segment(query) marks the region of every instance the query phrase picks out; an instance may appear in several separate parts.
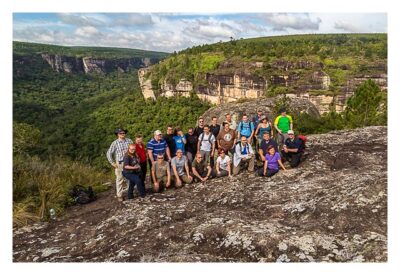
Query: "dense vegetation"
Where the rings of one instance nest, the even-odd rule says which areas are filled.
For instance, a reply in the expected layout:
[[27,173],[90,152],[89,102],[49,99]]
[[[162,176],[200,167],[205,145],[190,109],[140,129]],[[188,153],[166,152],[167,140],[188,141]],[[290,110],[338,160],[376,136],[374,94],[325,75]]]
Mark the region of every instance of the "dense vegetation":
[[[68,193],[74,184],[92,185],[96,191],[104,190],[103,183],[112,179],[113,175],[105,156],[108,147],[115,138],[114,131],[116,127],[123,127],[129,130],[128,137],[133,137],[137,134],[143,134],[145,141],[149,140],[155,129],[165,130],[168,125],[187,127],[194,125],[197,117],[209,108],[209,104],[200,101],[197,97],[185,98],[162,98],[155,101],[144,101],[138,83],[137,71],[126,73],[115,72],[108,74],[77,74],[57,73],[38,55],[36,50],[31,52],[27,50],[22,56],[20,46],[25,44],[15,43],[13,96],[14,164],[13,192],[14,204],[14,223],[20,225],[32,220],[48,218],[48,208],[54,208],[59,214],[63,208],[71,203]],[[61,48],[42,44],[43,49],[56,52]],[[120,56],[118,50],[112,56]],[[36,44],[29,49],[37,49]]]
[[[332,94],[338,91],[340,87],[345,86],[347,79],[362,74],[378,74],[386,72],[387,47],[387,34],[326,34],[324,35],[299,35],[233,40],[229,42],[220,42],[215,44],[196,46],[173,54],[161,63],[153,66],[150,75],[154,89],[159,90],[164,81],[175,84],[182,78],[192,81],[195,88],[205,83],[205,73],[224,74],[229,74],[237,71],[246,72],[269,79],[270,75],[283,75],[292,74],[300,76],[296,85],[307,84],[311,75],[316,69],[308,67],[294,68],[288,72],[284,66],[276,65],[276,62],[290,62],[305,61],[321,65],[322,69],[331,77],[330,91],[324,91]],[[270,84],[265,92],[266,96],[293,92],[296,87],[282,87]],[[254,66],[254,62],[264,62],[261,68]]]
[[[348,104],[346,110],[340,114],[333,111],[323,114],[320,118],[314,117],[306,113],[302,113],[298,116],[293,116],[294,121],[294,127],[297,133],[306,134],[313,134],[324,133],[335,130],[348,129],[377,125],[387,125],[387,93],[380,90],[379,86],[372,80],[369,80],[364,82],[361,86],[357,88],[354,95],[348,100]],[[279,108],[286,107],[290,111],[290,107],[288,103],[289,99],[283,97],[276,107],[276,114]]]
[[146,57],[150,56],[154,58],[164,58],[169,54],[162,52],[148,51],[136,49],[120,48],[98,47],[66,46],[60,46],[44,44],[34,43],[29,43],[14,41],[13,44],[13,55],[28,55],[45,53],[52,54],[56,54],[68,56],[81,57],[86,57],[109,58],[109,59],[118,58]]

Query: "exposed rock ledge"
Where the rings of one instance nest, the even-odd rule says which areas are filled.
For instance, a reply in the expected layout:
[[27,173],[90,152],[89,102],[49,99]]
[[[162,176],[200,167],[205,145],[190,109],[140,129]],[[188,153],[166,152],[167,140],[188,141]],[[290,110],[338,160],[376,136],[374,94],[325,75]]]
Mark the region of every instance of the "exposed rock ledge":
[[358,262],[364,261],[377,262],[387,261],[387,127],[369,127],[361,129],[333,132],[328,134],[309,136],[308,158],[299,168],[279,173],[271,179],[255,177],[245,172],[233,180],[217,179],[205,184],[194,184],[179,190],[172,190],[160,194],[147,196],[143,202],[136,199],[131,203],[118,204],[113,197],[113,191],[102,193],[97,201],[86,206],[73,206],[66,216],[54,222],[38,224],[14,231],[13,258],[15,262],[51,262],[120,261],[166,261],[170,262],[217,261],[303,262],[321,261]]

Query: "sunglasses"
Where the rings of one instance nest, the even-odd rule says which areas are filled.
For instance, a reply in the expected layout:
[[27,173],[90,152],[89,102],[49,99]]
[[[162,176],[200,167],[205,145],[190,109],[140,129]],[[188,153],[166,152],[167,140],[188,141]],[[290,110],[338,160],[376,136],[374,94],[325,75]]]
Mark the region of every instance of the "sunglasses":
[[163,159],[163,157],[158,157],[158,159]]
[[125,132],[121,132],[117,134],[125,135]]

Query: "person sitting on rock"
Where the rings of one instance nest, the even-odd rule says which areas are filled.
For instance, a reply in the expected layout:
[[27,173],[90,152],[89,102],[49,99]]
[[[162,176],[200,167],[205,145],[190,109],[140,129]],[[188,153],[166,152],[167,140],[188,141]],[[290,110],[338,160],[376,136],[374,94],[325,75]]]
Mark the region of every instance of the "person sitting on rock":
[[265,160],[265,156],[268,152],[267,149],[270,145],[274,146],[276,152],[278,152],[278,145],[275,140],[274,140],[270,138],[270,134],[268,132],[264,132],[263,135],[263,139],[261,142],[258,152],[262,161],[264,162]]
[[249,121],[249,120],[246,114],[244,114],[242,118],[242,121],[239,123],[237,131],[238,131],[238,136],[239,140],[242,136],[245,136],[249,145],[250,143],[251,145],[254,134],[254,126],[253,122]]
[[160,153],[157,157],[157,161],[154,164],[151,172],[153,180],[153,191],[156,193],[161,191],[165,186],[165,188],[169,188],[171,184],[171,179],[170,166],[168,162],[164,160],[164,155]]
[[203,158],[200,152],[199,151],[196,155],[195,159],[192,164],[192,173],[194,177],[195,182],[199,181],[204,182],[209,179],[214,177],[215,176],[213,171],[209,163],[206,162]]
[[295,138],[294,131],[289,129],[288,134],[289,138],[285,141],[285,143],[281,152],[283,161],[289,161],[292,168],[297,167],[300,163],[301,157],[303,153],[303,143],[299,138]]
[[293,130],[293,121],[291,116],[286,114],[286,109],[284,108],[279,109],[280,115],[276,117],[275,121],[274,122],[274,126],[278,133],[278,142],[281,147],[285,142],[288,137],[288,132],[289,130]]
[[140,159],[136,152],[136,144],[130,144],[127,152],[124,157],[123,162],[123,169],[122,173],[125,178],[129,180],[128,195],[128,199],[133,199],[133,194],[134,186],[136,185],[140,195],[143,199],[145,196],[145,188],[144,183],[141,179],[141,172]]
[[222,177],[227,176],[231,177],[231,161],[230,157],[226,154],[224,149],[222,148],[221,147],[218,151],[219,155],[216,162],[216,177]]
[[234,160],[233,175],[237,175],[239,173],[241,166],[247,163],[248,165],[248,169],[249,173],[254,171],[255,157],[254,152],[252,148],[248,143],[248,140],[245,135],[241,137],[241,142],[237,144],[236,143],[235,149]]
[[183,156],[183,153],[181,149],[178,149],[176,153],[176,157],[173,158],[171,162],[172,168],[175,184],[176,187],[179,188],[183,186],[183,182],[187,184],[191,183],[193,179],[190,175],[189,171],[188,162],[186,156]]
[[259,176],[263,176],[270,177],[276,174],[279,170],[279,166],[283,169],[281,170],[286,170],[281,160],[281,156],[280,156],[279,152],[276,151],[274,146],[273,145],[269,145],[267,149],[267,153],[264,157],[265,161],[264,163],[264,167],[259,169],[258,172]]

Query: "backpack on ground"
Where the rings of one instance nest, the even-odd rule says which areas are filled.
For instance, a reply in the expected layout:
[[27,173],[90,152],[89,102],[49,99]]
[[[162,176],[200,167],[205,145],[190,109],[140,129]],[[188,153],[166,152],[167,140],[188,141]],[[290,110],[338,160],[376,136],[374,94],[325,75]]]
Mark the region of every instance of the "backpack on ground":
[[87,188],[81,185],[75,185],[72,190],[70,194],[73,199],[74,199],[75,203],[82,204],[86,204],[96,200],[96,196],[91,186],[87,187]]
[[301,142],[300,151],[304,152],[306,148],[307,137],[303,135],[298,135],[297,137],[300,141],[301,139]]

